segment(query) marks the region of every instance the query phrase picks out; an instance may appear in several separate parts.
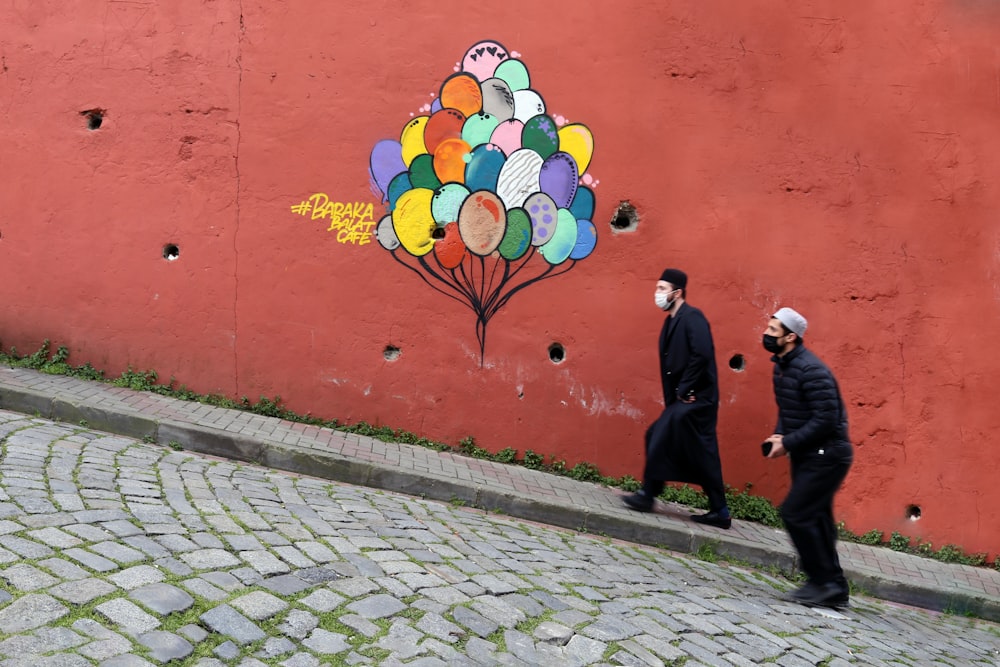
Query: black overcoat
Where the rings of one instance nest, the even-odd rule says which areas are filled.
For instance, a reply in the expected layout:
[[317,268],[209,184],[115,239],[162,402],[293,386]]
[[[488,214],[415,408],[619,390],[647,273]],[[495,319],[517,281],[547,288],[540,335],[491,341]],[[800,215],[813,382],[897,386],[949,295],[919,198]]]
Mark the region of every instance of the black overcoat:
[[[708,321],[700,310],[684,303],[664,322],[659,341],[659,359],[665,408],[659,418],[646,430],[646,479],[685,482],[722,489],[721,469],[716,431],[719,401],[718,381],[713,339]],[[695,401],[687,404],[681,400],[693,396]]]

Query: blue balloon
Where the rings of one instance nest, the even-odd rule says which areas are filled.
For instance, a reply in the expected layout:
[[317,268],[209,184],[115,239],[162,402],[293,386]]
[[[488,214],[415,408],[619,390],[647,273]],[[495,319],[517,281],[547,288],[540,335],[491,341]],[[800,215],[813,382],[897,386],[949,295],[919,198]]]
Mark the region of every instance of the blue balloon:
[[394,210],[396,202],[401,195],[413,188],[409,176],[409,172],[403,172],[392,179],[389,185],[387,195],[389,207],[389,211]]
[[591,254],[596,246],[597,238],[597,230],[593,223],[589,220],[577,220],[577,240],[573,248],[568,257],[573,260],[583,259]]
[[486,190],[496,193],[498,180],[502,168],[506,161],[506,157],[498,146],[491,144],[484,144],[473,149],[465,171],[465,185],[471,193],[481,190]]
[[592,190],[585,186],[579,186],[569,207],[570,210],[578,221],[587,220],[592,220],[595,207],[595,197]]

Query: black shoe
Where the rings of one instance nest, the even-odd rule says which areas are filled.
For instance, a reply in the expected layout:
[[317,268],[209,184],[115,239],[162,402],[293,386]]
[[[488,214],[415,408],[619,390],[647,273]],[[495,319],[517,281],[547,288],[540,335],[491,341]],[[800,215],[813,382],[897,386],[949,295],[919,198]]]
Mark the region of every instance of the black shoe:
[[833,581],[828,583],[814,586],[811,591],[805,591],[802,596],[796,599],[803,604],[811,606],[819,606],[840,609],[849,605],[849,590]]
[[645,490],[641,490],[633,494],[624,496],[623,499],[624,504],[630,509],[641,512],[650,512],[653,507],[655,499],[651,496],[646,494]]
[[783,596],[784,599],[795,602],[801,602],[815,597],[819,593],[821,586],[810,581],[801,587]]
[[708,525],[728,530],[731,526],[731,517],[727,515],[724,516],[717,511],[712,511],[705,514],[699,515],[692,515],[690,520],[703,525]]

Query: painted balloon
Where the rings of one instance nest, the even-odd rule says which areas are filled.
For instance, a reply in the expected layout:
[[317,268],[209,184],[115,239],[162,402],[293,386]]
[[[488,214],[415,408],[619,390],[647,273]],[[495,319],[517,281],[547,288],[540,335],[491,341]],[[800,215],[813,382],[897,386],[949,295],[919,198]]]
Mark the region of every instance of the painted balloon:
[[453,269],[459,266],[462,262],[466,254],[466,247],[460,234],[457,222],[451,222],[444,226],[444,236],[436,240],[434,247],[434,251],[438,260],[445,269]]
[[537,192],[528,197],[524,206],[531,220],[532,232],[531,244],[535,246],[542,246],[551,240],[558,221],[558,208],[550,197],[543,193]]
[[516,120],[507,120],[499,123],[491,135],[490,142],[500,147],[507,156],[522,148],[522,143],[521,139],[524,125],[522,121]]
[[488,143],[495,129],[500,121],[498,118],[487,113],[479,113],[469,117],[465,122],[462,129],[460,138],[470,146],[475,147]]
[[438,226],[443,226],[447,223],[457,222],[461,206],[470,193],[466,187],[458,183],[446,183],[434,192],[431,205],[432,215]]
[[525,148],[510,154],[502,168],[498,179],[496,191],[508,209],[521,206],[530,194],[539,191],[539,174],[543,160],[536,152]]
[[464,115],[456,109],[447,108],[433,114],[428,120],[424,130],[424,142],[427,153],[433,154],[442,141],[455,138],[462,138],[462,130],[466,120]]
[[508,120],[514,117],[514,104],[513,95],[507,83],[501,79],[491,78],[483,82],[481,86],[483,98],[483,110],[501,120]]
[[404,162],[402,156],[402,148],[401,143],[393,140],[385,140],[377,142],[372,151],[370,162],[370,173],[377,187],[384,197],[388,194],[390,183],[397,175],[407,170],[407,166]]
[[376,238],[382,247],[389,251],[393,251],[400,246],[400,242],[393,228],[392,219],[391,215],[386,215],[381,219],[376,227]]
[[434,154],[433,159],[434,170],[442,183],[453,182],[460,183],[464,181],[466,158],[470,150],[469,145],[460,139],[448,139],[441,142]]
[[407,123],[402,131],[400,141],[401,145],[402,159],[408,167],[416,156],[427,152],[425,146],[423,132],[429,118],[428,116],[418,116]]
[[497,191],[497,186],[500,173],[506,161],[506,156],[498,147],[492,144],[486,144],[475,147],[472,151],[469,162],[465,171],[465,185],[470,191],[483,190]]
[[544,102],[539,94],[533,90],[519,90],[513,92],[515,112],[515,118],[524,122],[537,115],[545,113],[546,109]]
[[496,249],[503,238],[506,227],[506,209],[500,199],[494,193],[486,191],[475,191],[467,198],[459,214],[458,226],[463,241],[471,253],[481,256],[488,256]]
[[520,60],[508,59],[498,65],[494,73],[494,77],[504,80],[508,85],[511,91],[516,91],[530,88],[530,77],[526,66]]
[[515,208],[507,211],[507,227],[498,249],[501,256],[508,260],[515,260],[523,256],[531,244],[532,234],[531,218],[523,208]]
[[387,194],[389,207],[390,211],[394,210],[396,203],[401,195],[412,188],[413,186],[410,180],[410,176],[409,172],[403,172],[395,177],[390,183]]
[[578,234],[578,224],[570,211],[561,207],[558,211],[558,222],[552,234],[551,240],[546,244],[540,247],[539,251],[548,263],[558,265],[569,257],[575,246]]
[[577,260],[584,259],[592,253],[596,245],[597,239],[597,231],[595,225],[589,220],[580,218],[577,222],[577,240],[569,256],[570,259]]
[[522,134],[522,145],[533,150],[541,156],[547,158],[558,150],[559,144],[559,139],[555,122],[547,116],[543,114],[534,116],[525,122]]
[[560,208],[568,208],[573,200],[577,190],[579,178],[575,162],[569,154],[558,152],[548,157],[544,162],[539,172],[539,189],[549,195]]
[[479,81],[483,81],[493,76],[499,64],[509,58],[509,54],[506,48],[494,41],[482,41],[472,46],[466,53],[462,60],[462,70],[471,74]]
[[432,156],[425,153],[417,156],[412,162],[410,166],[410,181],[413,187],[433,190],[439,188],[442,182],[435,172],[434,160]]
[[440,97],[441,103],[444,108],[458,109],[466,118],[482,110],[482,95],[478,81],[474,77],[467,74],[457,73],[448,78],[442,86]]
[[594,143],[592,134],[586,126],[579,124],[570,124],[562,127],[558,130],[559,150],[572,156],[576,162],[580,174],[585,173],[590,165],[594,149]]
[[585,186],[579,186],[569,208],[578,221],[587,220],[592,220],[595,207],[595,198],[592,190]]
[[425,255],[431,251],[434,245],[433,232],[437,225],[434,220],[431,211],[431,203],[433,195],[433,191],[421,188],[415,188],[403,194],[397,201],[397,205],[392,214],[392,221],[395,234],[403,248],[412,255],[419,257]]

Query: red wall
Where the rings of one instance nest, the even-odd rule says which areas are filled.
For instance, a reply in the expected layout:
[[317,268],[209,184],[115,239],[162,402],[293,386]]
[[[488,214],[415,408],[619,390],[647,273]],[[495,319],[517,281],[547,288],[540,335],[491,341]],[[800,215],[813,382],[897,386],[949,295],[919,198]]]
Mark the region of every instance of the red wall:
[[[6,306],[0,332],[4,347],[33,352],[46,337],[113,375],[128,367],[154,370],[198,391],[251,397],[280,395],[295,412],[386,424],[452,443],[469,434],[492,451],[506,446],[599,465],[606,474],[640,474],[642,432],[660,408],[655,346],[662,315],[652,305],[653,282],[668,264],[690,274],[689,297],[712,321],[721,373],[720,435],[726,483],[780,499],[788,481],[784,463],[761,461],[757,444],[774,426],[769,363],[758,338],[767,316],[782,304],[798,308],[811,322],[806,342],[834,368],[849,405],[857,462],[838,500],[838,515],[856,532],[878,529],[994,553],[1000,524],[1000,489],[996,486],[999,362],[992,353],[1000,311],[1000,191],[1000,5],[982,0],[897,2],[587,3],[516,1],[491,6],[454,2],[291,3],[177,0],[163,3],[15,0],[0,7],[0,165],[0,298]],[[597,249],[566,274],[523,289],[491,320],[482,361],[472,312],[428,287],[377,243],[340,243],[328,220],[293,214],[291,207],[319,192],[336,202],[373,203],[375,222],[387,211],[369,185],[369,156],[377,141],[398,138],[404,125],[431,101],[470,45],[494,39],[521,56],[550,113],[587,126],[594,136]],[[635,232],[614,232],[609,224],[623,199],[633,203],[641,217]],[[101,128],[89,131],[83,110],[104,109]],[[546,351],[554,341],[566,346],[565,362],[552,364]],[[745,371],[728,369],[735,354],[746,355]],[[180,248],[175,262],[162,258],[167,243]],[[382,356],[390,344],[402,352],[394,362]],[[918,522],[905,518],[911,504],[922,511]]]

